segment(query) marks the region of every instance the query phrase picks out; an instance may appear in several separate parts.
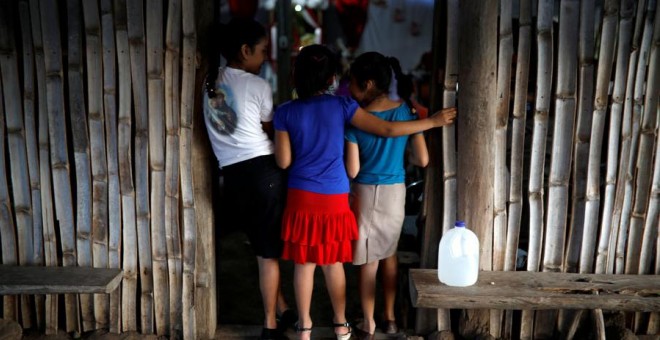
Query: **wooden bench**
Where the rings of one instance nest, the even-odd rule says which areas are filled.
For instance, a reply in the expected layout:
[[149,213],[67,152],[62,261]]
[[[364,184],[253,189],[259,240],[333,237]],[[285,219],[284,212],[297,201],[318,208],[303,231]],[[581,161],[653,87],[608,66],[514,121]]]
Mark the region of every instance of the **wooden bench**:
[[20,266],[2,266],[0,268],[0,295],[34,294],[97,293],[111,293],[117,288],[122,279],[122,270],[113,268],[69,267]]
[[505,309],[512,310],[519,309],[533,310],[550,309],[601,309],[623,311],[660,311],[660,275],[614,275],[534,272],[518,271],[514,272],[496,271],[480,271],[477,284],[467,287],[453,287],[440,283],[435,269],[411,269],[409,275],[411,300],[414,307],[446,309]]

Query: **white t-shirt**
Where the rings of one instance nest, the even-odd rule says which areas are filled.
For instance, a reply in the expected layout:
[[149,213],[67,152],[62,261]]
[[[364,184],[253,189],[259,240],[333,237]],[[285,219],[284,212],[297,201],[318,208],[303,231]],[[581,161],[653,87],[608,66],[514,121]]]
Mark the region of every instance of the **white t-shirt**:
[[273,118],[271,86],[263,79],[243,70],[227,67],[220,67],[218,77],[215,82],[216,96],[210,99],[204,90],[204,117],[211,145],[220,167],[226,166],[260,156],[273,154],[274,150],[273,143],[262,129],[261,122],[270,122]]

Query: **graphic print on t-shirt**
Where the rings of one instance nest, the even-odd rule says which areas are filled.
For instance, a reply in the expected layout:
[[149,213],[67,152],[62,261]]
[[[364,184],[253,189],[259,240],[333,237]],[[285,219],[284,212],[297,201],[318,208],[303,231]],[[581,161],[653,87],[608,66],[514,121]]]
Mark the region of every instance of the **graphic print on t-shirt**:
[[230,135],[235,131],[237,124],[238,117],[235,111],[232,107],[234,100],[231,90],[227,87],[221,85],[215,90],[216,96],[213,98],[209,98],[210,116],[209,116],[211,124],[214,130],[221,134]]

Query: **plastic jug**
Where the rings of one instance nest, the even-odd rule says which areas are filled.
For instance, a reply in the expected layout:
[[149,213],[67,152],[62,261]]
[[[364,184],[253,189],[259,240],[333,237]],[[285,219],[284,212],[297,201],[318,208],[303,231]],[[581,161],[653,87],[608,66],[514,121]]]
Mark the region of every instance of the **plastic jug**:
[[456,221],[455,226],[442,236],[439,246],[438,257],[438,277],[441,282],[450,286],[464,287],[472,285],[477,282],[479,267],[479,241],[475,233],[465,227],[465,221]]

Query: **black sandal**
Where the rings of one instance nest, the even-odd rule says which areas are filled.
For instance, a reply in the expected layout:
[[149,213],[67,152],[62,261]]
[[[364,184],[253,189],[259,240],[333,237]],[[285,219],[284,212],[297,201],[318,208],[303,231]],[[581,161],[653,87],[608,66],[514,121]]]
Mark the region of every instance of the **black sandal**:
[[295,326],[298,320],[298,315],[291,309],[286,309],[281,315],[277,317],[277,328],[283,333],[289,328],[295,329]]
[[295,325],[295,329],[296,333],[310,332],[311,334],[312,328],[312,327],[307,328],[299,326],[299,322],[296,322]]
[[348,332],[344,334],[339,334],[335,333],[337,340],[349,340],[351,337],[352,333],[352,329],[349,322],[339,323],[337,323],[333,321],[332,326],[335,328],[340,327],[344,327],[348,328]]
[[262,328],[262,330],[260,338],[262,340],[288,340],[288,338],[278,329],[276,329]]

